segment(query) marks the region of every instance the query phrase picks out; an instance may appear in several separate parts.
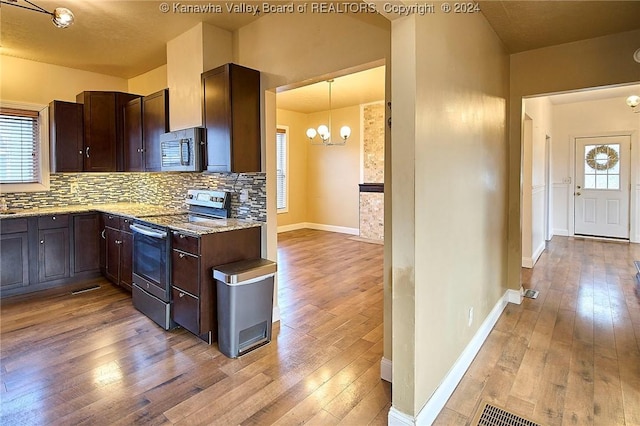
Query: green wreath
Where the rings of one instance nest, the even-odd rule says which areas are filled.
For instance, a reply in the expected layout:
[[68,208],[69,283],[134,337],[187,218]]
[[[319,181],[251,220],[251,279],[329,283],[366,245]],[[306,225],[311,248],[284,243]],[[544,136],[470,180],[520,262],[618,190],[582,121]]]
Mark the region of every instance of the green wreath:
[[600,145],[593,148],[586,154],[586,161],[589,166],[593,169],[601,171],[610,169],[614,167],[619,161],[619,157],[617,151],[610,147],[605,145]]

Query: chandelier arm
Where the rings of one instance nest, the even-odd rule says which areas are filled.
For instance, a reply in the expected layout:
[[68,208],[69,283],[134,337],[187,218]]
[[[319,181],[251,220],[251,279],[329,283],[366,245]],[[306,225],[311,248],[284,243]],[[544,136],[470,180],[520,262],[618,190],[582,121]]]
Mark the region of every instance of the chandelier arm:
[[53,13],[48,11],[45,9],[28,0],[23,0],[27,3],[38,9],[44,13],[46,13],[52,15],[53,15]]
[[[21,8],[28,10],[35,11],[41,13],[43,13],[49,15],[53,15],[52,13],[45,10],[36,5],[34,5],[35,7],[34,8],[21,5],[17,4],[13,2],[2,0],[0,0],[0,3]],[[34,4],[25,0],[28,3],[33,5]]]

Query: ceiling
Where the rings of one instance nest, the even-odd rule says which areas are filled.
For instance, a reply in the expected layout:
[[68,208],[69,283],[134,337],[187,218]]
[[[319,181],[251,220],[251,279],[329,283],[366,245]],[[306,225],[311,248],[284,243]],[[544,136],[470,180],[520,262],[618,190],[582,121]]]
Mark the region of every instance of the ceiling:
[[[375,68],[332,79],[331,88],[331,109],[343,108],[343,107],[385,100],[385,66]],[[317,83],[278,93],[276,98],[277,108],[309,114],[313,112],[329,110],[329,84],[326,80]]]
[[[130,78],[156,68],[166,63],[166,43],[202,21],[232,32],[261,17],[250,13],[227,12],[226,7],[230,4],[262,5],[263,1],[201,1],[167,2],[172,9],[174,5],[220,6],[222,13],[180,13],[173,9],[166,13],[161,12],[162,1],[148,0],[40,0],[33,1],[49,11],[59,7],[66,7],[72,10],[76,19],[74,25],[66,29],[57,29],[46,15],[6,5],[0,6],[0,38],[2,54],[125,78]],[[480,9],[508,50],[512,53],[616,33],[640,28],[640,1],[549,1],[479,1]],[[382,67],[354,75],[337,78],[333,86],[333,108],[384,99],[384,72]],[[304,112],[328,109],[328,93],[326,81],[278,94],[278,107]],[[388,27],[388,21],[399,17],[385,12],[384,16],[367,14],[350,14],[355,18],[365,20],[374,25]],[[288,0],[267,2],[271,4],[290,4]],[[387,2],[375,0],[378,10]],[[401,0],[387,0],[396,3]]]
[[599,88],[551,95],[547,95],[552,104],[563,104],[590,101],[617,98],[623,102],[631,95],[640,95],[640,84],[633,84],[631,85],[627,85],[604,88]]

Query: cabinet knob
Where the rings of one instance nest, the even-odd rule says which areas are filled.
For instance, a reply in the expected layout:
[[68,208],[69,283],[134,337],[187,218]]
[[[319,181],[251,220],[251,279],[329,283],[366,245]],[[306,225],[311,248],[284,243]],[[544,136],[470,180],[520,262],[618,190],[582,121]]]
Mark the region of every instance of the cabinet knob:
[[182,234],[181,235],[180,233],[179,238],[182,239],[186,238],[186,236]]
[[81,150],[79,150],[79,155],[82,155],[83,153],[83,151]]
[[56,221],[54,220],[56,220],[56,216],[52,216],[52,220]]
[[185,256],[185,254],[184,253],[180,253],[179,256],[179,258],[184,258]]
[[180,298],[184,297],[185,293],[180,292],[179,295]]
[[44,244],[44,240],[40,240],[40,244]]

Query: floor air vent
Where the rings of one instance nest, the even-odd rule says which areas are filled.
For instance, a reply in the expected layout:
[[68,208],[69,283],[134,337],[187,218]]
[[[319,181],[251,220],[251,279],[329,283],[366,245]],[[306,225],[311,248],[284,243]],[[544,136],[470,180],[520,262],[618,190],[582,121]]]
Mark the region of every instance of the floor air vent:
[[541,426],[534,422],[517,415],[504,410],[487,403],[483,403],[480,407],[472,425],[476,426]]

